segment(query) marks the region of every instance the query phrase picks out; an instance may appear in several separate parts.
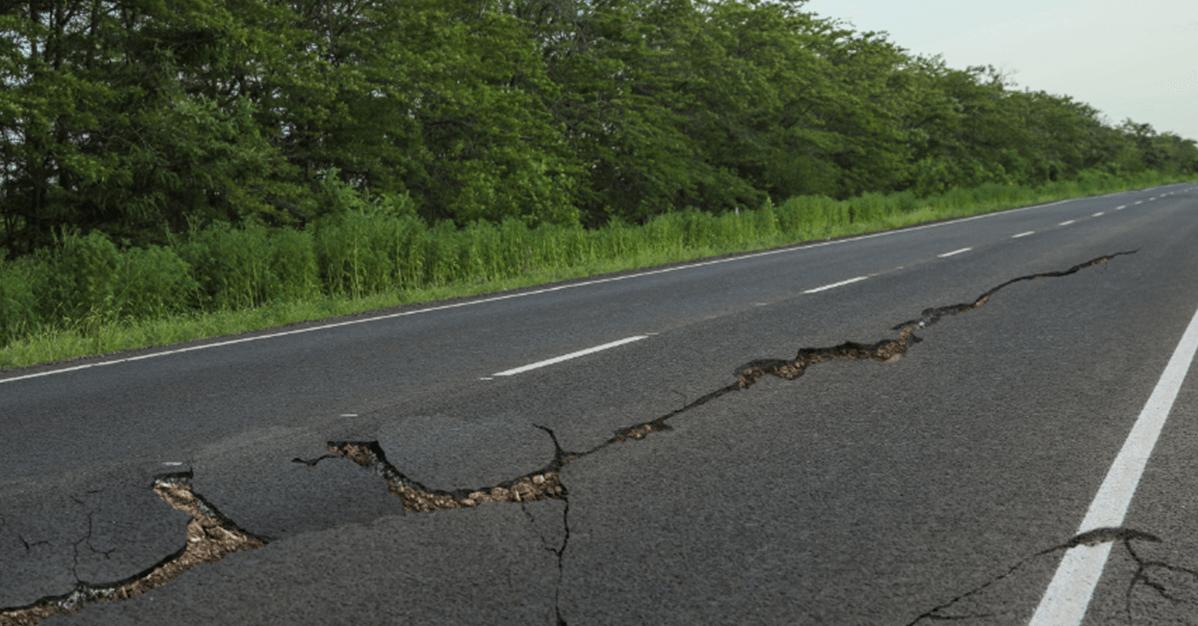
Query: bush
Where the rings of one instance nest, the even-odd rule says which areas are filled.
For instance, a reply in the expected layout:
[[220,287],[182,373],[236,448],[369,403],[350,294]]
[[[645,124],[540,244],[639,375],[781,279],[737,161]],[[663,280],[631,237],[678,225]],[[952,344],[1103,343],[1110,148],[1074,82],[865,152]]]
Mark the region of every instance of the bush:
[[118,317],[132,319],[154,319],[189,310],[199,291],[199,284],[191,274],[191,266],[172,249],[152,246],[145,249],[132,248],[120,255],[116,272],[113,307]]
[[271,296],[274,301],[293,302],[312,297],[320,292],[320,284],[317,259],[312,233],[305,231],[299,231],[289,228],[281,228],[271,232],[269,239],[269,266],[272,277]]
[[270,301],[277,288],[277,281],[271,270],[272,264],[270,238],[265,227],[256,224],[242,229],[235,229],[224,223],[217,223],[211,227],[192,234],[191,239],[179,247],[179,255],[193,268],[193,275],[199,287],[192,305],[205,310],[232,310],[257,307]]
[[0,345],[4,345],[36,329],[40,323],[36,314],[37,302],[34,291],[34,276],[37,272],[35,265],[39,262],[31,256],[7,262],[0,254]]
[[42,260],[33,276],[38,317],[51,322],[78,322],[82,320],[113,316],[115,312],[114,290],[118,282],[117,269],[120,263],[120,255],[114,243],[103,233],[96,231],[80,237],[77,233],[66,234],[61,238],[58,247],[42,253]]
[[806,232],[817,233],[825,231],[837,225],[849,223],[848,205],[825,196],[798,196],[789,199],[777,210],[782,231],[791,233]]

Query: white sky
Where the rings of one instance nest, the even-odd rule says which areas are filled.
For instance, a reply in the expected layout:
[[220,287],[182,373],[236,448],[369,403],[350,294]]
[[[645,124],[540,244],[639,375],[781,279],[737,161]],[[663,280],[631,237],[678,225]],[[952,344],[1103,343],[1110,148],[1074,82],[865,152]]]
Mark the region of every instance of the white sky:
[[1115,125],[1127,118],[1151,124],[1158,132],[1168,131],[1198,141],[1198,0],[809,0],[804,9],[822,16],[846,20],[858,31],[888,31],[890,41],[914,54],[941,55],[949,67],[961,69],[971,65],[992,65],[1010,75],[1017,87],[1071,96],[1098,109]]

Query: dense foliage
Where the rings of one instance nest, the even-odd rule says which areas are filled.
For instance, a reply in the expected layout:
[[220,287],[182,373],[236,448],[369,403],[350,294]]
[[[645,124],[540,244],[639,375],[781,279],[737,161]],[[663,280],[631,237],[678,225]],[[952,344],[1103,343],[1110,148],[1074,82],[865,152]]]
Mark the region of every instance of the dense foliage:
[[25,255],[71,233],[98,232],[152,254],[174,234],[219,224],[305,227],[356,209],[433,224],[446,219],[461,227],[477,220],[598,226],[616,219],[633,223],[689,207],[715,214],[807,194],[838,198],[908,190],[919,197],[986,183],[1035,185],[1094,170],[1123,175],[1152,170],[1168,174],[1198,171],[1195,143],[1130,121],[1112,127],[1097,111],[1068,97],[1015,89],[991,68],[951,69],[937,58],[914,57],[879,34],[855,32],[804,11],[799,0],[16,0],[0,9],[0,256]]
[[461,228],[446,220],[432,227],[416,216],[360,209],[323,217],[303,230],[252,224],[234,228],[222,223],[174,237],[170,245],[120,248],[103,232],[61,235],[58,244],[12,261],[0,258],[0,368],[227,334],[455,295],[495,292],[500,289],[726,253],[875,231],[1063,199],[1149,187],[1193,177],[1170,176],[1151,170],[1133,176],[1117,177],[1091,171],[1075,180],[1032,187],[994,183],[918,198],[910,190],[883,195],[868,193],[841,201],[822,196],[794,196],[778,207],[768,202],[759,209],[714,214],[692,208],[655,216],[639,226],[616,220],[597,228],[543,222],[532,229],[524,219],[508,218],[499,223],[479,219]]

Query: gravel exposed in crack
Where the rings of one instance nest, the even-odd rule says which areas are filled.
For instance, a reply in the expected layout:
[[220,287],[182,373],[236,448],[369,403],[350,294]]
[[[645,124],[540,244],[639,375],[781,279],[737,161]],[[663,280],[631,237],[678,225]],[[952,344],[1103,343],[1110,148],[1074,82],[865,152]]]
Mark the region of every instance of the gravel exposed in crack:
[[895,362],[901,358],[910,344],[921,341],[913,335],[914,326],[903,330],[898,339],[880,341],[873,344],[845,343],[831,348],[801,349],[794,360],[755,361],[736,369],[737,381],[650,422],[635,425],[619,431],[609,440],[590,450],[578,453],[565,452],[560,446],[553,431],[543,426],[536,426],[550,435],[555,444],[555,458],[537,471],[488,487],[447,491],[432,489],[406,476],[387,460],[384,451],[377,441],[328,441],[329,454],[309,460],[294,458],[293,462],[313,467],[323,460],[337,456],[345,457],[386,480],[393,495],[401,498],[407,512],[431,512],[448,509],[471,508],[487,502],[528,502],[550,498],[564,499],[566,491],[560,482],[559,470],[571,462],[610,445],[643,438],[649,434],[670,429],[667,420],[728,393],[747,389],[763,376],[771,375],[790,380],[798,379],[811,365],[834,360],[858,360],[871,359],[883,362]]
[[65,594],[44,597],[29,605],[0,609],[0,626],[31,626],[54,614],[77,612],[87,603],[130,599],[165,584],[198,564],[219,561],[230,553],[258,548],[266,545],[267,540],[242,529],[191,489],[192,472],[165,474],[155,479],[152,489],[170,506],[191,516],[186,533],[186,544],[180,549],[146,570],[122,580],[106,583],[91,583],[77,579],[76,588]]
[[[327,444],[332,454],[309,461],[297,458],[292,461],[312,467],[322,459],[335,455],[345,457],[387,481],[391,493],[401,499],[407,512],[424,513],[449,509],[472,508],[488,502],[509,502],[522,503],[548,499],[565,499],[567,492],[560,482],[560,467],[578,457],[559,452],[555,459],[539,470],[489,487],[446,491],[429,488],[403,474],[386,459],[385,453],[377,441],[334,441]],[[556,438],[549,429],[544,429],[553,437],[556,445]]]
[[540,536],[543,548],[552,553],[557,560],[558,572],[554,597],[554,617],[558,626],[568,626],[560,610],[560,593],[564,572],[564,557],[569,545],[570,535],[568,490],[560,483],[560,469],[582,455],[563,451],[554,432],[545,426],[533,425],[549,435],[556,451],[553,460],[539,470],[491,487],[445,491],[429,488],[403,474],[386,459],[385,453],[377,441],[339,442],[328,442],[329,454],[309,460],[296,458],[292,461],[313,467],[326,458],[345,457],[387,481],[390,493],[402,499],[406,513],[427,513],[450,509],[472,508],[488,502],[518,502],[532,523],[532,515],[524,505],[538,500],[559,500],[563,502],[562,518],[563,536],[560,544],[553,543]]

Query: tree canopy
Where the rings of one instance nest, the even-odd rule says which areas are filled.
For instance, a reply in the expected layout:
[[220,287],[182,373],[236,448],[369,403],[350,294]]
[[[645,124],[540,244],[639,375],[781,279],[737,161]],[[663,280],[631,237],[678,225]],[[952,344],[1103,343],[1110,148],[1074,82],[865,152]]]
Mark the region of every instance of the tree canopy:
[[717,213],[803,194],[845,198],[864,193],[911,190],[918,195],[989,182],[1030,184],[1074,177],[1087,170],[1130,174],[1153,168],[1167,173],[1198,172],[1196,142],[1129,120],[1113,126],[1096,110],[1067,96],[1018,89],[991,67],[948,68],[939,57],[913,56],[882,34],[857,32],[803,10],[803,0],[12,0],[0,11],[0,250],[19,255],[48,244],[63,228],[102,232],[135,245],[161,242],[171,233],[218,222],[299,226],[352,205],[416,214],[431,222],[520,219],[530,223],[599,225],[613,219],[635,221],[690,207]]

